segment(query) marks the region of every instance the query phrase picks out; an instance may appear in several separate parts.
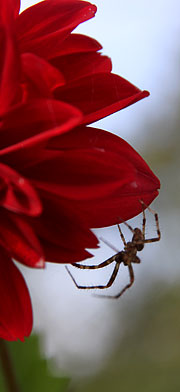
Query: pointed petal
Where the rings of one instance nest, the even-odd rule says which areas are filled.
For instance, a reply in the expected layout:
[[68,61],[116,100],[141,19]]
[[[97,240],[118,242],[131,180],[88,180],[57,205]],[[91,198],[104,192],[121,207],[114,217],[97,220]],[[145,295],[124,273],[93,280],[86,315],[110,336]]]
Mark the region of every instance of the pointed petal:
[[62,100],[79,108],[83,112],[84,116],[83,122],[87,124],[98,120],[124,108],[136,102],[149,95],[148,91],[142,91],[124,79],[117,75],[109,73],[99,73],[78,80],[63,88],[58,88],[55,92],[56,99]]
[[90,52],[90,53],[73,54],[66,56],[61,56],[52,60],[51,62],[64,76],[66,83],[72,83],[72,81],[83,78],[90,75],[100,73],[110,73],[112,69],[112,65],[111,60],[107,56],[103,56],[99,53]]
[[[83,249],[83,242],[81,248],[77,246],[75,247],[78,249],[69,249],[68,244],[64,244],[59,239],[59,242],[55,244],[54,242],[51,242],[51,238],[47,240],[41,238],[41,241],[45,255],[45,257],[48,262],[57,263],[64,263],[71,264],[69,263],[79,262],[88,258],[90,258],[94,256],[89,252],[87,250]],[[76,230],[78,234],[78,227],[77,227]],[[92,247],[95,248],[95,246]]]
[[59,47],[64,39],[69,35],[71,31],[81,23],[93,17],[96,11],[96,7],[88,2],[79,0],[46,0],[35,5],[27,9],[19,15],[16,26],[20,50],[23,52],[31,52],[47,59],[47,52],[49,57],[55,57]]
[[68,36],[62,43],[59,47],[58,46],[55,54],[54,52],[52,57],[51,52],[46,53],[46,58],[50,58],[54,57],[59,56],[67,55],[75,53],[75,54],[82,53],[92,52],[96,52],[102,49],[102,47],[100,43],[94,39],[88,36],[73,33]]
[[25,265],[36,268],[44,268],[44,258],[42,249],[40,244],[31,227],[27,222],[17,215],[10,213],[7,211],[1,210],[0,219],[0,244],[7,250],[11,257]]
[[10,258],[1,247],[0,250],[0,275],[1,279],[0,290],[0,338],[5,339],[11,341],[19,339],[24,342],[24,338],[30,335],[32,328],[32,311],[31,302],[28,290],[22,275]]
[[38,215],[42,212],[42,208],[41,203],[38,196],[36,192],[32,186],[29,181],[28,181],[21,175],[11,168],[7,166],[0,163],[0,205],[12,211],[25,214],[34,216]]
[[[121,222],[126,221],[142,213],[142,205],[140,201],[143,201],[147,206],[151,204],[153,200],[157,197],[159,193],[152,184],[152,189],[147,191],[141,185],[141,190],[139,189],[133,195],[133,187],[129,187],[124,195],[122,193],[120,190],[113,196],[106,199],[100,199],[93,202],[92,201],[84,202],[73,202],[73,205],[69,205],[68,201],[63,202],[65,209],[73,208],[79,211],[79,216],[81,220],[92,228],[97,228],[109,226],[114,225]],[[130,194],[127,194],[129,190]]]
[[53,138],[48,141],[47,148],[51,150],[58,151],[83,150],[88,148],[91,149],[101,150],[113,152],[120,157],[124,157],[136,167],[142,170],[144,167],[144,173],[148,174],[154,178],[155,182],[159,181],[147,164],[143,159],[130,144],[120,137],[105,130],[93,127],[88,126],[82,126],[76,128],[68,133]]
[[[83,150],[88,148],[100,150],[104,151],[105,157],[107,152],[112,152],[115,156],[119,157],[119,161],[122,166],[119,172],[119,181],[121,178],[123,170],[126,178],[126,170],[129,170],[127,177],[127,183],[114,189],[114,191],[110,188],[112,192],[103,196],[97,192],[95,198],[79,198],[68,200],[68,197],[61,199],[62,208],[67,211],[71,209],[76,210],[82,222],[89,227],[98,227],[107,226],[118,223],[121,220],[126,220],[132,218],[142,211],[142,207],[140,200],[144,201],[146,205],[150,204],[158,194],[158,190],[160,187],[160,182],[140,155],[127,143],[119,137],[103,130],[87,127],[81,127],[53,140],[49,141],[48,147],[55,150],[61,150],[65,152],[72,152],[77,149],[80,155]],[[121,160],[124,157],[124,165]],[[112,179],[114,174],[114,169],[112,172]],[[110,166],[109,170],[112,170]]]

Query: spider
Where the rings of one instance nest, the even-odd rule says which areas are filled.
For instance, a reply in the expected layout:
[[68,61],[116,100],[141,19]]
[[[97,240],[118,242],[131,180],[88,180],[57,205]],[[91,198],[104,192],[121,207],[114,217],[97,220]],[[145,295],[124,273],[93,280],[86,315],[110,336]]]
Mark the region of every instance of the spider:
[[[131,242],[126,242],[126,241],[119,224],[117,225],[119,230],[120,236],[124,245],[124,250],[118,251],[113,247],[105,240],[102,241],[105,243],[118,253],[109,258],[103,262],[97,265],[85,265],[76,263],[72,263],[72,267],[73,266],[80,269],[97,269],[102,268],[114,262],[115,262],[115,266],[111,276],[107,284],[105,285],[88,286],[84,286],[78,285],[76,281],[71,273],[67,267],[66,268],[74,283],[78,289],[105,289],[110,287],[116,279],[118,272],[121,263],[128,267],[130,281],[118,294],[113,296],[109,295],[103,295],[103,297],[108,298],[114,298],[116,299],[122,296],[123,293],[133,285],[135,279],[134,274],[132,263],[138,264],[142,261],[139,258],[136,253],[142,251],[146,243],[152,243],[160,240],[161,236],[159,225],[158,214],[144,204],[144,202],[141,202],[143,208],[142,212],[143,214],[142,229],[136,228],[133,229],[127,222],[123,222],[129,229],[133,234]],[[157,237],[146,239],[145,236],[146,216],[145,215],[144,207],[147,207],[150,212],[154,215],[156,225]],[[95,296],[101,296],[100,294]]]

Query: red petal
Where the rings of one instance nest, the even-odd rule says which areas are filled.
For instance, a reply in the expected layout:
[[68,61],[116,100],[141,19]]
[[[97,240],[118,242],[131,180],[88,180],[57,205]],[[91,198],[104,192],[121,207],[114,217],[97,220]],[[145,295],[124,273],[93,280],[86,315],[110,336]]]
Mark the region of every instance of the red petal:
[[38,196],[36,192],[29,182],[18,173],[14,170],[7,166],[0,163],[0,205],[12,211],[25,214],[34,216],[38,215],[42,212],[42,208],[41,203]]
[[116,191],[115,195],[105,199],[99,199],[92,201],[76,201],[70,202],[65,200],[62,202],[64,209],[68,210],[73,208],[77,211],[82,222],[92,228],[104,227],[114,225],[121,222],[126,221],[134,217],[142,212],[142,205],[139,201],[143,201],[146,205],[150,205],[152,202],[159,194],[158,190],[153,190],[156,186],[152,184],[152,191],[148,190],[148,192],[141,186],[133,196],[131,188],[130,190],[131,194],[127,194],[123,195],[120,189],[119,192]]
[[20,6],[20,0],[0,0],[2,1],[0,2],[4,1],[5,5],[6,4],[5,6],[8,10],[8,8],[12,9],[14,13],[14,17],[16,18],[19,14]]
[[9,112],[7,116],[3,118],[3,123],[0,132],[0,142],[1,148],[0,155],[4,155],[10,152],[32,147],[33,145],[38,144],[54,136],[68,131],[75,126],[81,121],[81,113],[75,108],[62,102],[60,102],[53,100],[37,99],[30,102],[23,104]]
[[[79,262],[88,258],[94,257],[93,256],[93,255],[83,248],[83,242],[81,248],[78,248],[73,250],[68,248],[68,243],[67,243],[64,245],[60,239],[58,245],[53,242],[51,242],[51,239],[47,240],[45,240],[41,238],[41,241],[45,255],[45,257],[48,262],[59,263],[66,263],[71,264],[69,263]],[[78,234],[79,233],[78,228],[77,226],[76,230]],[[68,241],[69,237],[66,236],[68,242]],[[95,246],[92,247],[95,248]]]
[[62,74],[55,68],[47,62],[39,57],[34,55],[30,53],[26,53],[21,56],[22,65],[22,69],[26,80],[28,79],[36,90],[36,96],[38,92],[42,96],[51,97],[51,91],[56,88],[63,85],[65,82]]
[[0,56],[0,100],[1,104],[0,111],[0,115],[2,115],[8,110],[10,106],[16,103],[20,100],[21,96],[20,81],[20,67],[19,56],[17,51],[13,25],[11,29],[11,26],[13,21],[12,16],[12,12],[11,8],[8,12],[8,5],[3,2],[4,6],[4,10],[1,10],[2,2],[0,6],[0,14],[1,18],[0,29],[0,45],[1,49]]
[[1,160],[3,163],[15,168],[16,170],[22,174],[25,173],[26,169],[35,165],[45,160],[52,159],[54,156],[54,151],[46,150],[46,146],[47,142],[45,138],[42,142],[35,145],[26,146],[26,148],[20,149],[16,145],[17,148],[13,150],[13,149],[8,152],[8,153],[1,155]]
[[0,25],[3,21],[3,23],[8,24],[8,22],[13,20],[13,17],[15,17],[19,14],[20,4],[20,0],[1,0],[0,5]]
[[35,5],[27,9],[18,16],[16,29],[19,41],[19,47],[22,52],[32,52],[42,57],[47,57],[47,54],[52,57],[56,56],[58,49],[62,42],[77,25],[93,17],[96,11],[96,7],[88,2],[79,0],[46,0]]
[[142,91],[124,79],[117,75],[109,73],[101,73],[80,79],[63,88],[58,88],[55,92],[56,98],[74,105],[80,109],[84,114],[84,123],[91,123],[109,115],[134,103],[149,95],[148,91]]
[[30,225],[17,215],[11,214],[1,209],[0,218],[0,242],[3,247],[7,249],[11,257],[24,264],[31,267],[38,268],[44,268],[44,259],[42,250],[38,240],[33,231]]
[[160,185],[159,181],[153,173],[147,164],[139,154],[123,139],[107,131],[91,127],[82,126],[75,129],[67,133],[51,139],[48,142],[47,146],[50,150],[67,152],[72,150],[84,150],[88,149],[100,151],[108,152],[112,152],[120,158],[126,158],[127,162],[131,163],[138,169],[142,171],[150,177],[154,178],[155,184],[157,181],[159,186]]
[[62,72],[67,83],[70,83],[75,80],[83,78],[86,76],[94,74],[107,72],[111,73],[112,65],[111,60],[107,56],[103,56],[99,53],[91,53],[73,54],[66,56],[62,56],[54,59],[50,62],[57,68]]
[[[68,36],[57,49],[56,53],[53,53],[53,57],[58,56],[67,55],[75,53],[76,54],[80,53],[95,52],[102,49],[102,47],[99,42],[94,39],[84,35],[78,34],[73,33]],[[48,59],[52,57],[51,52],[49,53],[50,52],[46,53],[46,58],[49,58]]]
[[[119,180],[123,170],[129,170],[133,180],[129,180],[127,176],[127,184],[117,187],[108,197],[99,197],[98,191],[96,198],[92,199],[89,198],[76,200],[61,199],[62,208],[67,211],[72,209],[77,211],[82,222],[89,227],[99,227],[112,225],[122,220],[130,219],[142,211],[142,206],[139,200],[143,200],[148,206],[158,194],[158,190],[160,186],[160,182],[140,155],[127,143],[121,138],[102,130],[88,127],[82,127],[49,142],[49,148],[64,150],[65,155],[67,152],[80,151],[88,148],[95,149],[104,150],[104,154],[111,152],[120,159],[124,158],[125,165],[123,165],[119,171]],[[114,175],[114,171],[112,171],[112,176]],[[68,181],[71,181],[70,176]]]
[[11,0],[13,4],[14,10],[14,15],[16,18],[19,14],[20,6],[20,0]]
[[89,149],[88,148],[83,150],[72,150],[60,153],[59,156],[55,155],[54,159],[41,162],[33,167],[25,170],[26,176],[30,178],[37,189],[41,189],[55,195],[72,200],[85,200],[101,198],[111,194],[117,189],[134,180],[133,172],[131,173],[132,166],[129,164],[127,159],[116,154],[116,153],[103,150]]
[[0,338],[5,339],[11,341],[19,339],[24,342],[24,337],[30,335],[32,328],[32,311],[31,302],[28,290],[23,277],[20,272],[2,248],[0,248],[0,275],[1,279],[0,290]]
[[86,248],[93,248],[97,247],[98,240],[92,232],[88,229],[86,225],[82,225],[77,212],[71,208],[68,210],[64,209],[60,199],[59,198],[51,197],[41,191],[41,196],[43,200],[44,209],[41,217],[32,220],[33,227],[40,239],[45,253],[45,257],[47,261],[63,263],[70,263],[82,260],[87,257],[91,257],[91,254],[84,249]]

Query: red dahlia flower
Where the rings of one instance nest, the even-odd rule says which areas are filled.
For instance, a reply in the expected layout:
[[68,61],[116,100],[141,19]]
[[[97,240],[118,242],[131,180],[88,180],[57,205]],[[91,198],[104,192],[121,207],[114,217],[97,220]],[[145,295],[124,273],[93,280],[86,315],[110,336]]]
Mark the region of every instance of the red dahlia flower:
[[102,56],[98,51],[103,48],[98,42],[91,38],[78,34],[71,34],[71,31],[81,23],[93,17],[96,11],[96,6],[85,1],[77,0],[46,0],[27,9],[15,18],[15,23],[16,37],[19,51],[21,54],[21,63],[26,85],[26,94],[53,97],[59,100],[70,104],[81,110],[83,114],[82,122],[87,124],[95,121],[127,106],[149,95],[148,91],[142,91],[137,88],[124,79],[111,73],[112,66],[111,61],[107,56]]
[[85,248],[97,248],[97,238],[89,229],[118,223],[119,217],[126,220],[141,212],[140,198],[148,205],[158,194],[159,182],[142,158],[122,139],[102,130],[86,127],[89,123],[131,104],[148,95],[118,76],[111,73],[111,63],[109,59],[100,55],[98,51],[101,47],[94,39],[70,32],[80,23],[94,16],[96,7],[89,3],[77,0],[47,0],[30,8],[19,15],[19,0],[0,0],[0,36],[1,44],[0,67],[0,202],[0,274],[1,278],[0,299],[0,337],[9,340],[23,339],[30,334],[32,327],[32,313],[30,297],[24,279],[12,259],[25,265],[36,268],[44,268],[44,260],[62,263],[72,263],[92,256]]

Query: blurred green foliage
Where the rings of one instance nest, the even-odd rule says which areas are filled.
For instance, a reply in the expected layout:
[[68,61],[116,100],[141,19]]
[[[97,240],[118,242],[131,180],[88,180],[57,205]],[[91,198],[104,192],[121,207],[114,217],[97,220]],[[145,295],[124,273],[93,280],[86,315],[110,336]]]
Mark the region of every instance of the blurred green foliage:
[[154,292],[159,293],[155,296],[152,291],[139,308],[131,309],[131,315],[128,316],[129,324],[123,339],[117,343],[118,349],[109,362],[107,368],[95,378],[88,381],[79,383],[74,386],[73,392],[97,392],[110,392],[115,392],[119,391],[123,392],[127,392],[131,391],[136,392],[176,392],[180,390],[180,291],[180,286],[169,289],[166,293],[162,288],[154,288]]
[[[16,374],[17,380],[21,392],[34,392],[38,391],[49,392],[66,392],[69,384],[69,379],[62,377],[54,377],[49,370],[47,365],[47,361],[42,358],[39,352],[39,348],[38,339],[36,336],[32,336],[24,342],[7,342],[8,347]],[[0,392],[5,392],[7,391],[3,375],[1,370],[0,375]]]

